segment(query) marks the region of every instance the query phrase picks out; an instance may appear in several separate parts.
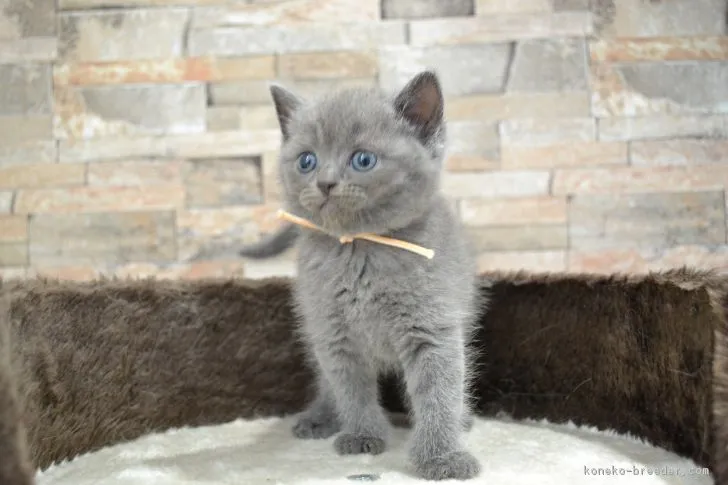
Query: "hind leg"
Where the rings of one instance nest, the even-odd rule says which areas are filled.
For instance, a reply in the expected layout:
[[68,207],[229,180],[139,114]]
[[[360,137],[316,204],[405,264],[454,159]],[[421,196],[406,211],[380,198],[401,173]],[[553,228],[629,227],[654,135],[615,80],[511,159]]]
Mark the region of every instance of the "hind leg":
[[469,431],[472,429],[474,422],[474,416],[471,411],[466,411],[463,416],[462,420],[461,420],[464,432],[465,431]]

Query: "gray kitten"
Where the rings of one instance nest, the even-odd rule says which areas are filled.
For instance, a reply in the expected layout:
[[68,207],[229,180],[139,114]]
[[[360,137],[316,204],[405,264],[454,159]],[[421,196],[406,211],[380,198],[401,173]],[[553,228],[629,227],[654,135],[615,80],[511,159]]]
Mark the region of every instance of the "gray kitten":
[[[436,75],[428,71],[418,74],[394,97],[376,89],[351,89],[331,93],[311,103],[276,85],[271,90],[282,133],[280,176],[287,210],[322,227],[328,234],[290,225],[262,242],[240,252],[247,257],[269,257],[284,250],[299,238],[298,274],[294,288],[297,310],[302,318],[301,330],[319,370],[317,398],[300,417],[293,431],[298,438],[326,438],[340,432],[333,445],[339,454],[383,453],[391,426],[378,402],[377,375],[396,371],[403,376],[414,421],[410,455],[419,476],[429,479],[468,479],[478,474],[480,466],[476,458],[463,448],[462,433],[472,425],[468,395],[469,368],[466,347],[476,315],[476,265],[457,220],[439,189],[444,153],[445,133],[442,92]],[[337,236],[364,232],[374,233],[414,243],[436,251],[433,260],[405,250],[359,239],[342,245]]]

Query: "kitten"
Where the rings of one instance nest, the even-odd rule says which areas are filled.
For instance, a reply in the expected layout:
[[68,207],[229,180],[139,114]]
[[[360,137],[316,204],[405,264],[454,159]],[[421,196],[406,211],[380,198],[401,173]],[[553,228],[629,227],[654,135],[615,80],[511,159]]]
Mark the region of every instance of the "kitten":
[[[293,428],[298,438],[326,438],[339,433],[333,445],[339,454],[383,453],[391,426],[378,402],[377,375],[394,370],[403,376],[414,421],[410,455],[419,476],[428,479],[467,479],[479,474],[480,464],[463,446],[462,434],[472,423],[468,400],[468,361],[466,347],[476,315],[476,265],[455,216],[439,190],[444,154],[445,131],[442,92],[436,73],[425,71],[414,77],[398,94],[391,96],[377,89],[350,89],[331,93],[311,103],[279,86],[270,87],[282,134],[279,171],[287,210],[323,228],[327,233],[288,225],[274,235],[240,252],[247,257],[268,257],[283,251],[298,239],[298,271],[294,293],[302,331],[319,371],[317,397]],[[342,245],[337,236],[366,232],[415,243],[436,252],[432,259],[398,248],[358,239]]]

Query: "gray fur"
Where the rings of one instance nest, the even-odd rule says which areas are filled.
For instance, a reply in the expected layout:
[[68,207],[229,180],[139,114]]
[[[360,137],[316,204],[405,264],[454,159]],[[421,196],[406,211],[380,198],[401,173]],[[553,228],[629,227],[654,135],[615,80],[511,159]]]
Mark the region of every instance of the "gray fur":
[[[479,472],[479,462],[463,447],[462,432],[472,424],[468,394],[469,369],[466,348],[476,316],[475,263],[455,215],[439,191],[445,140],[442,93],[435,73],[425,72],[415,77],[397,96],[390,96],[377,89],[355,89],[331,93],[311,103],[277,86],[271,89],[283,135],[280,158],[280,176],[287,210],[326,229],[331,235],[305,229],[300,231],[295,297],[303,336],[320,371],[317,398],[301,416],[293,431],[299,438],[326,438],[338,433],[333,445],[339,454],[384,453],[391,425],[378,402],[377,376],[385,371],[403,374],[413,420],[413,434],[409,453],[418,475],[428,479],[471,478]],[[367,231],[408,241],[436,251],[432,261],[408,251],[361,240],[342,245],[335,236]],[[357,149],[376,153],[379,163],[370,172],[354,172],[348,161]],[[318,155],[319,166],[308,174],[297,171],[298,154],[309,151]],[[327,197],[319,188],[320,184],[335,184]]]

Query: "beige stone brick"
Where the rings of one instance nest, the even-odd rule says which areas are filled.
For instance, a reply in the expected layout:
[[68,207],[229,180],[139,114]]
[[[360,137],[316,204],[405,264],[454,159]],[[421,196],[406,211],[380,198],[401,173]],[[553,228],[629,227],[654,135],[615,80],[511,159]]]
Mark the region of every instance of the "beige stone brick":
[[240,278],[246,276],[243,261],[228,260],[226,261],[199,261],[187,263],[162,264],[146,263],[131,263],[117,267],[107,272],[107,274],[122,278],[143,278],[152,277],[163,280],[189,280],[227,278]]
[[14,199],[14,193],[11,191],[0,191],[0,214],[7,214],[12,212],[12,208]]
[[185,198],[184,186],[174,184],[167,184],[142,187],[77,187],[62,189],[26,189],[17,191],[14,206],[14,211],[20,214],[33,213],[49,213],[56,214],[86,212],[103,212],[157,210],[169,210],[183,207]]
[[174,212],[146,212],[129,212],[78,214],[38,214],[31,218],[29,228],[30,243],[29,248],[31,265],[118,264],[137,261],[172,261],[176,260],[175,219]]
[[560,38],[551,39],[527,39],[518,43],[510,69],[507,88],[509,92],[568,92],[573,91],[582,92],[588,89],[587,76],[586,42],[582,39]]
[[61,10],[91,10],[109,8],[133,8],[156,7],[164,7],[164,8],[185,6],[198,7],[202,6],[219,5],[221,0],[58,0],[58,5]]
[[593,118],[553,118],[523,119],[513,119],[502,121],[499,126],[501,141],[504,146],[510,144],[526,146],[540,146],[571,142],[590,142],[596,140],[596,124]]
[[270,85],[272,80],[260,81],[247,81],[229,82],[211,83],[209,86],[209,98],[213,106],[226,105],[257,104],[272,103],[272,99],[270,93]]
[[255,130],[265,129],[268,130],[275,130],[279,128],[278,120],[275,109],[272,103],[271,104],[244,106],[212,106],[207,108],[207,131]]
[[9,267],[26,266],[28,263],[28,246],[27,242],[0,243],[0,267]]
[[122,87],[56,87],[55,94],[56,104],[54,122],[55,133],[58,138],[75,138],[114,137],[142,135],[189,134],[204,132],[205,128],[206,94],[204,86],[197,84],[185,84],[181,85],[169,85]]
[[148,185],[183,184],[186,162],[179,160],[164,161],[158,160],[127,160],[129,161],[90,163],[87,169],[87,185],[92,186],[125,186],[136,187]]
[[580,194],[607,194],[619,192],[624,193],[673,191],[678,192],[717,190],[721,190],[728,185],[728,165],[720,166],[705,166],[682,167],[678,166],[646,167],[625,167],[582,169],[555,169],[552,191],[553,195]]
[[315,29],[305,25],[279,25],[236,28],[194,29],[189,33],[189,48],[191,56],[230,56],[274,53],[339,51],[346,50],[366,50],[388,45],[405,44],[405,24],[396,20],[384,23],[318,24]]
[[445,172],[442,181],[442,189],[447,196],[462,198],[477,198],[520,197],[546,195],[549,189],[550,174],[546,171],[510,171],[506,172],[483,172],[459,173]]
[[46,115],[51,113],[50,89],[51,85],[51,72],[49,64],[0,64],[0,105],[0,116],[37,115]]
[[650,271],[662,271],[679,268],[685,266],[696,269],[715,270],[723,272],[728,271],[728,246],[724,245],[713,246],[689,245],[667,248],[623,248],[602,250],[580,251],[572,251],[569,255],[569,270],[574,272],[615,273],[646,273]]
[[54,163],[57,159],[57,150],[55,141],[34,141],[15,143],[9,142],[0,146],[0,167],[11,165],[46,163]]
[[591,0],[552,0],[553,8],[556,11],[562,11],[585,10],[589,10],[591,6]]
[[593,29],[591,13],[586,12],[559,12],[555,13],[521,13],[494,15],[460,19],[432,19],[411,21],[410,41],[413,46],[422,46],[452,44],[466,44],[486,42],[499,42],[526,39],[558,37],[577,37],[589,35]]
[[30,143],[40,141],[48,141],[53,138],[52,121],[52,116],[48,115],[34,115],[32,116],[0,116],[0,145],[4,146],[3,150],[22,144]]
[[669,247],[681,245],[698,244],[712,245],[726,243],[725,211],[723,191],[703,192],[580,195],[572,198],[569,204],[569,232],[571,249],[605,249],[621,247]]
[[342,78],[358,78],[373,77],[378,74],[378,63],[376,54],[371,51],[365,52],[353,51],[351,52],[314,53],[285,54],[278,56],[278,76],[285,78],[301,79]]
[[[272,104],[269,87],[272,81],[255,81],[214,83],[210,84],[210,98],[213,105]],[[279,79],[277,82],[294,91],[301,97],[315,97],[335,89],[355,87],[377,86],[377,78],[334,79],[303,80]]]
[[463,168],[463,165],[467,165],[478,159],[488,161],[491,165],[499,159],[499,138],[497,125],[493,123],[483,123],[476,121],[458,121],[448,123],[448,143],[447,147],[449,168],[453,166]]
[[592,107],[594,115],[598,117],[621,116],[644,116],[660,114],[697,113],[728,113],[728,62],[711,61],[692,63],[656,63],[604,64],[592,66],[592,86],[594,93],[592,97]]
[[659,116],[622,117],[614,117],[599,119],[598,124],[599,139],[604,141],[623,140],[635,140],[657,138],[703,137],[712,138],[728,138],[728,115],[661,115]]
[[512,118],[581,118],[591,116],[591,108],[590,93],[585,92],[545,93],[520,93],[490,94],[447,97],[445,101],[445,116],[448,121],[466,120],[491,121],[497,121]]
[[197,160],[191,163],[185,175],[185,182],[187,194],[187,208],[199,208],[262,203],[261,171],[259,159],[246,158],[232,159],[219,159]]
[[189,158],[228,157],[258,155],[269,150],[278,148],[280,144],[280,131],[276,129],[265,130],[259,129],[244,132],[234,131],[208,133],[186,137],[177,137],[167,138],[165,143],[168,156]]
[[379,49],[380,73],[379,82],[382,87],[392,90],[400,89],[415,75],[425,69],[437,66],[443,92],[446,96],[501,92],[506,80],[507,70],[512,52],[512,45],[505,43],[475,44],[425,47],[395,46]]
[[0,6],[0,40],[47,36],[53,36],[55,32],[55,0],[27,0],[22,2],[4,0]]
[[241,246],[258,240],[262,234],[275,230],[281,223],[274,217],[278,206],[258,205],[227,207],[211,209],[192,209],[178,212],[177,219],[178,241],[178,256],[181,261],[202,260],[239,259],[237,252]]
[[28,234],[27,230],[28,220],[27,216],[23,215],[0,215],[0,243],[19,242],[26,241],[28,238]]
[[470,228],[468,234],[474,248],[478,253],[494,251],[521,251],[544,250],[566,249],[568,245],[567,225],[531,225],[490,226],[486,227]]
[[285,1],[241,2],[205,8],[198,8],[193,11],[192,28],[197,29],[206,29],[218,27],[295,26],[312,22],[321,25],[339,23],[343,21],[354,24],[362,24],[379,20],[380,16],[380,0],[287,0]]
[[407,0],[382,0],[382,19],[415,19],[433,17],[447,17],[470,16],[474,14],[475,6],[475,0],[449,0],[445,2],[440,0],[419,0],[415,1]]
[[78,139],[61,140],[59,144],[59,161],[62,163],[115,161],[133,158],[175,156],[168,152],[168,138],[152,137],[125,137],[121,138],[95,139],[84,140]]
[[234,131],[207,133],[179,136],[155,137],[115,138],[89,140],[61,140],[59,157],[62,163],[73,162],[122,160],[132,158],[195,158],[218,157],[255,156],[270,150],[277,149],[280,144],[280,131],[276,130]]
[[12,165],[0,167],[0,189],[34,188],[55,187],[69,187],[83,185],[85,182],[85,167],[81,165],[37,164],[29,164],[25,165]]
[[237,58],[211,58],[207,57],[162,59],[80,63],[66,63],[54,67],[53,77],[55,85],[105,85],[126,84],[181,83],[196,81],[213,82],[268,79],[275,77],[275,58],[271,56],[253,56]]
[[660,1],[646,2],[642,0],[614,0],[610,2],[614,11],[598,20],[601,26],[601,35],[609,37],[640,37],[714,35],[723,35],[725,24],[725,0],[702,0],[698,2],[682,1]]
[[241,113],[241,107],[237,106],[209,106],[206,111],[206,131],[210,132],[225,131],[239,130],[241,125],[242,118]]
[[509,0],[476,0],[475,11],[476,15],[511,14],[536,13],[542,13],[551,12],[553,9],[551,0],[521,0],[517,1]]
[[567,221],[567,202],[565,197],[534,197],[499,199],[483,199],[471,198],[460,200],[460,216],[463,224],[470,226],[492,226],[540,224],[547,225],[564,225]]
[[282,185],[279,176],[279,151],[271,151],[263,154],[261,158],[262,183],[263,199],[266,204],[277,203],[282,200]]
[[515,271],[544,272],[557,272],[566,270],[566,252],[562,250],[549,250],[545,251],[506,251],[488,252],[480,254],[477,259],[477,267],[479,272],[492,271]]
[[446,157],[445,164],[446,170],[453,172],[462,172],[485,171],[497,170],[500,166],[500,161],[498,157],[497,147],[490,156],[486,155],[481,156],[475,155],[455,154],[451,154]]
[[377,77],[368,77],[366,78],[338,79],[308,80],[296,80],[286,81],[286,85],[297,92],[296,93],[305,98],[315,98],[330,92],[335,89],[341,89],[359,87],[373,87],[377,86]]
[[670,36],[653,38],[602,38],[591,41],[589,45],[590,59],[596,63],[606,62],[673,61],[728,60],[728,37],[719,35],[713,36],[671,37]]
[[84,62],[176,58],[182,57],[184,48],[183,41],[188,18],[188,10],[183,8],[150,9],[143,9],[63,13],[59,15],[59,55],[64,62]]
[[32,37],[12,40],[0,40],[0,63],[42,62],[48,62],[56,59],[58,52],[58,40],[54,37]]
[[585,167],[606,165],[611,166],[627,165],[629,162],[627,142],[573,142],[553,145],[532,147],[528,146],[504,145],[501,150],[501,168],[506,169],[545,169],[559,167]]
[[676,139],[672,140],[658,140],[636,141],[630,143],[630,160],[632,165],[640,166],[682,165],[680,166],[711,164],[724,164],[728,162],[728,140],[686,139]]

